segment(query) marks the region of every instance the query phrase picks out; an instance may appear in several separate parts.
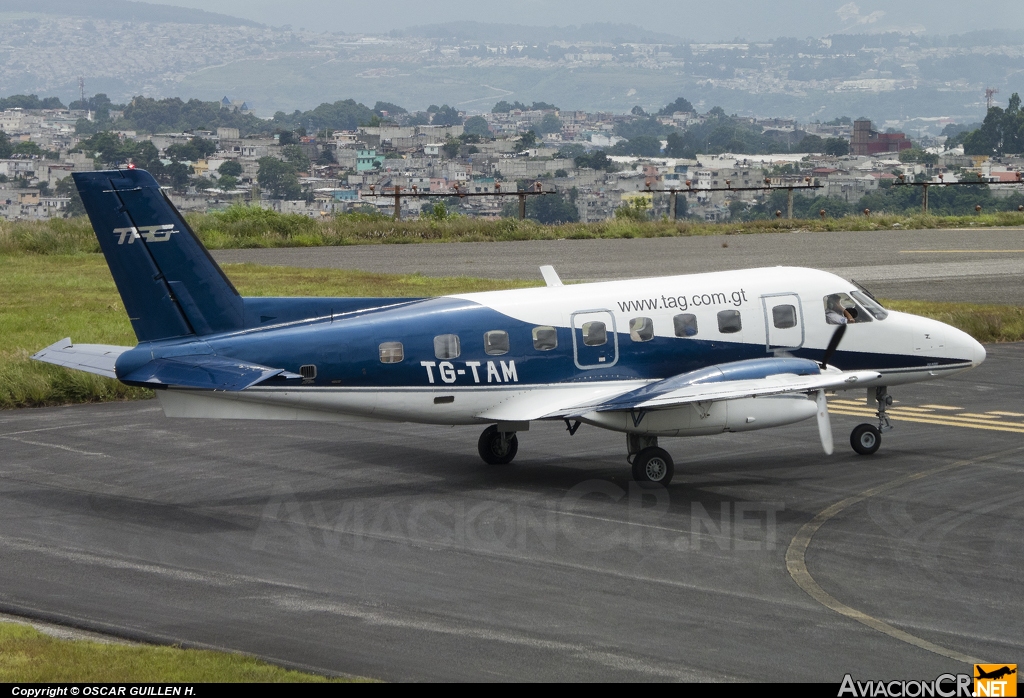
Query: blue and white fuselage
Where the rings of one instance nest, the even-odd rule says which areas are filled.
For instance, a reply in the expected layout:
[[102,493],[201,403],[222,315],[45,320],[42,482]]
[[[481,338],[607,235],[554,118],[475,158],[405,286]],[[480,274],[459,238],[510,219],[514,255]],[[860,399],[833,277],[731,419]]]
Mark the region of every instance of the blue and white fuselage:
[[[832,451],[823,391],[877,389],[880,426],[884,427],[885,387],[948,375],[980,364],[986,353],[979,343],[963,332],[936,321],[884,309],[865,292],[839,276],[812,269],[781,267],[563,286],[557,280],[544,287],[419,299],[241,298],[148,176],[138,170],[76,175],[76,181],[140,341],[135,348],[94,347],[59,342],[36,355],[38,359],[114,376],[129,384],[153,386],[168,417],[404,421],[443,425],[490,424],[479,445],[486,461],[501,462],[513,436],[537,419],[564,419],[572,425],[589,424],[628,433],[635,477],[664,482],[666,453],[656,446],[657,437],[754,430],[818,417],[826,452]],[[877,447],[877,430],[864,436],[867,452]]]

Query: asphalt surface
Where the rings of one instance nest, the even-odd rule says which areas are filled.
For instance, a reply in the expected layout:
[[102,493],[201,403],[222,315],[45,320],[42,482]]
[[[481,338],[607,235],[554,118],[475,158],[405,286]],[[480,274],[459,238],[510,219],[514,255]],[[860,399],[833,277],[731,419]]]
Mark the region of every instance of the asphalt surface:
[[803,266],[829,270],[864,284],[878,297],[886,298],[1024,305],[1024,228],[981,228],[953,230],[895,230],[856,232],[801,232],[691,237],[348,246],[343,247],[222,250],[211,253],[218,262],[358,269],[386,273],[420,273],[430,276],[472,276],[488,278],[540,279],[538,266],[552,263],[563,279],[585,281],[658,276],[781,265]]
[[[676,478],[668,489],[645,491],[630,483],[622,436],[584,426],[571,438],[560,424],[544,424],[520,435],[519,457],[512,466],[484,466],[476,454],[477,429],[393,425],[169,420],[150,402],[0,412],[0,610],[139,639],[228,648],[327,673],[348,673],[394,680],[803,680],[932,679],[942,672],[970,672],[969,659],[1012,663],[1024,654],[1021,572],[1024,555],[1024,461],[1023,344],[993,346],[984,365],[965,374],[894,390],[899,415],[875,457],[855,456],[846,437],[867,410],[857,393],[833,401],[837,454],[822,456],[814,423],[738,435],[662,440],[677,462]],[[823,594],[808,594],[808,577]]]

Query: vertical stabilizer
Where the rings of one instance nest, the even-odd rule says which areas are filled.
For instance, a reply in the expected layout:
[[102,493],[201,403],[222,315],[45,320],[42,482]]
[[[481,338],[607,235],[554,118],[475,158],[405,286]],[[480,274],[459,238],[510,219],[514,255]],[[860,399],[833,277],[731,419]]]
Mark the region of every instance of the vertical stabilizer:
[[75,182],[139,341],[150,341],[194,334],[203,335],[243,328],[243,302],[238,293],[149,173],[138,169],[123,170],[72,173]]

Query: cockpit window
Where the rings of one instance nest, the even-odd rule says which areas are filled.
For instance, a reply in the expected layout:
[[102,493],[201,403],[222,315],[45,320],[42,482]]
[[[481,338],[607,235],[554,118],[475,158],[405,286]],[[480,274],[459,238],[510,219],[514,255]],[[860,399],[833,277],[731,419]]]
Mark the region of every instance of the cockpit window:
[[883,320],[888,316],[888,311],[882,307],[879,303],[866,294],[860,291],[852,291],[851,294],[876,320]]
[[826,322],[831,325],[852,324],[869,322],[873,319],[868,313],[860,309],[848,293],[835,293],[824,297],[823,302]]

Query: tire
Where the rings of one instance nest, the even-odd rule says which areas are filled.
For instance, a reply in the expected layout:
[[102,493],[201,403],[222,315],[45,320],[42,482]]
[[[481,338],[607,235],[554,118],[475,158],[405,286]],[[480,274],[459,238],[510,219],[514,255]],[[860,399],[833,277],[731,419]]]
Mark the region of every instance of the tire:
[[633,479],[640,483],[666,485],[670,483],[674,473],[674,464],[669,453],[663,449],[656,447],[649,447],[642,450],[635,456],[632,467]]
[[879,449],[881,442],[881,433],[874,425],[865,423],[857,426],[851,433],[851,445],[855,452],[861,455],[870,455],[875,453]]
[[493,465],[504,465],[512,462],[518,452],[518,440],[515,432],[502,445],[502,439],[496,425],[492,425],[483,431],[478,442],[478,451],[482,459],[487,463]]

